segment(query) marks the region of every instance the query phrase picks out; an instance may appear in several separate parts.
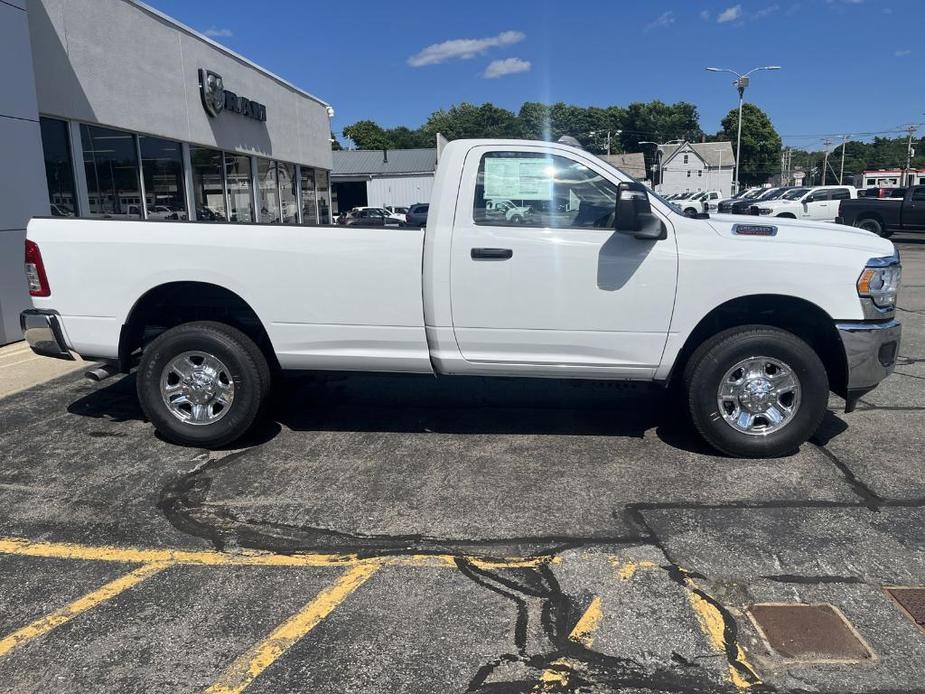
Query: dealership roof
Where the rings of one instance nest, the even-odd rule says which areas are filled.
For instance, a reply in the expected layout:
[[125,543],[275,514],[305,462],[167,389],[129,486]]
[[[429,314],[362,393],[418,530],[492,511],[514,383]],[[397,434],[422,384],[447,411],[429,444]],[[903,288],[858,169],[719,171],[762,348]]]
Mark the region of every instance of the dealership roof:
[[373,176],[432,173],[435,171],[437,162],[437,148],[418,149],[368,150],[342,150],[333,152],[333,176]]

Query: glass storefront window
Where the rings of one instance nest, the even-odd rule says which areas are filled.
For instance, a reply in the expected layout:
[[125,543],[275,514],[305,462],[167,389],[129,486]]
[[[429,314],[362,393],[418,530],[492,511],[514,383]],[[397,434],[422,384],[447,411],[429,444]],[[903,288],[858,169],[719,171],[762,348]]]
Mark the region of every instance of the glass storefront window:
[[331,224],[329,196],[329,171],[318,169],[315,176],[317,187],[317,191],[319,218],[321,224]]
[[40,123],[50,208],[52,216],[77,216],[78,210],[68,132],[68,124],[64,121],[42,117]]
[[142,208],[135,137],[130,133],[94,126],[80,125],[81,137],[89,200],[89,217],[142,218]]
[[301,167],[301,193],[302,215],[302,224],[314,225],[318,223],[317,206],[315,187],[314,169],[306,167]]
[[223,175],[223,155],[221,151],[198,147],[190,147],[190,152],[196,220],[202,222],[221,222],[227,220],[225,193]]
[[259,222],[263,224],[275,224],[280,222],[280,212],[277,175],[276,162],[264,159],[258,159],[257,170],[257,200],[259,211]]
[[281,219],[283,224],[294,224],[298,222],[297,180],[295,170],[295,165],[281,162],[278,161],[277,168],[281,201]]
[[226,154],[225,161],[226,180],[228,191],[228,196],[230,209],[229,216],[230,221],[235,222],[249,223],[254,221],[251,173],[251,156]]
[[188,218],[185,201],[182,151],[179,143],[148,136],[139,136],[139,147],[141,152],[143,180],[144,184],[148,220],[184,220]]

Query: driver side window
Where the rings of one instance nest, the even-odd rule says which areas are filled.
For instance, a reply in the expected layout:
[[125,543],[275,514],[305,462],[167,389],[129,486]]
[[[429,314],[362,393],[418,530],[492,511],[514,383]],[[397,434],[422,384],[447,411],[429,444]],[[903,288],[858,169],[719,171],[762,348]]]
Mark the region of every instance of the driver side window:
[[473,207],[473,220],[478,225],[505,226],[523,226],[545,228],[612,228],[617,186],[583,164],[562,156],[527,152],[489,152],[482,157],[479,165]]

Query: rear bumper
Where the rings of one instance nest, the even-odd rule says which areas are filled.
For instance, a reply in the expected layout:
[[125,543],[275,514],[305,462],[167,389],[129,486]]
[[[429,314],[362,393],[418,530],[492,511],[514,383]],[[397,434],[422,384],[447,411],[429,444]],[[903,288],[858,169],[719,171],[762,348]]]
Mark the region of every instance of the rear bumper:
[[874,388],[894,371],[901,338],[901,324],[895,320],[879,322],[853,322],[836,324],[845,351],[847,366],[847,380],[846,411],[850,412],[860,397]]
[[66,344],[58,317],[54,312],[36,309],[24,310],[20,315],[20,325],[26,341],[34,352],[39,355],[68,360],[74,360],[73,356],[68,349]]

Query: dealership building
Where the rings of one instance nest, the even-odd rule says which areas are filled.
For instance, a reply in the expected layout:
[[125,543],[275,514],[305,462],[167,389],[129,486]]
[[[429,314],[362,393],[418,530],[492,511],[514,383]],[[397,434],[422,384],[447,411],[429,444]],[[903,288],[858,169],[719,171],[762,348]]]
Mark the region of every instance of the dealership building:
[[136,0],[0,0],[0,143],[7,165],[0,168],[0,345],[20,339],[18,313],[28,305],[23,269],[23,241],[28,218],[43,215],[71,217],[302,225],[330,223],[332,154],[329,104],[179,22]]

